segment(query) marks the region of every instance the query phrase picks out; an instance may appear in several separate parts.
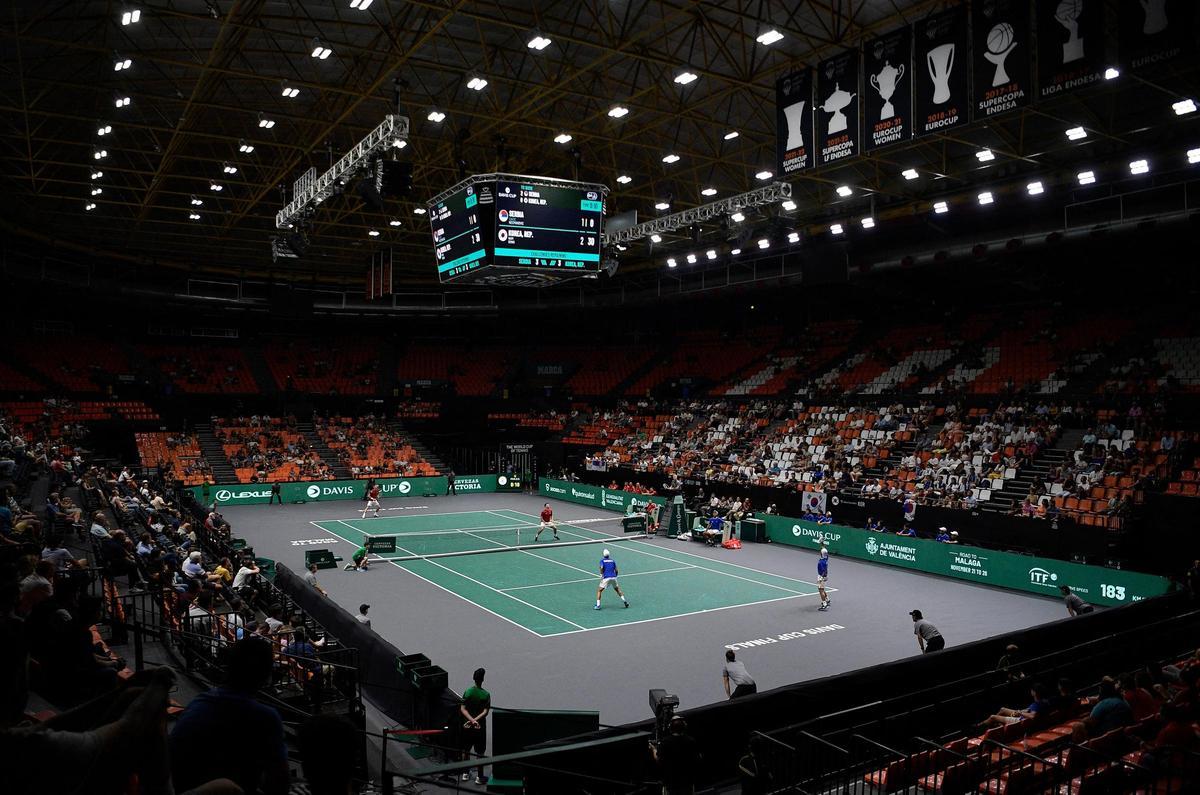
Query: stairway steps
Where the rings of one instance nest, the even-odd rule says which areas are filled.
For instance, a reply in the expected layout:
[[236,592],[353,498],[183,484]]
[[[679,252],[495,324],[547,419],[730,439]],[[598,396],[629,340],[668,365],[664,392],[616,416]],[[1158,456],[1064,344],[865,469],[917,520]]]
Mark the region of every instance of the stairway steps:
[[339,458],[335,453],[316,432],[312,422],[297,422],[296,431],[301,434],[306,442],[321,458],[330,468],[335,477],[339,479],[351,479],[351,474],[349,468],[342,464]]

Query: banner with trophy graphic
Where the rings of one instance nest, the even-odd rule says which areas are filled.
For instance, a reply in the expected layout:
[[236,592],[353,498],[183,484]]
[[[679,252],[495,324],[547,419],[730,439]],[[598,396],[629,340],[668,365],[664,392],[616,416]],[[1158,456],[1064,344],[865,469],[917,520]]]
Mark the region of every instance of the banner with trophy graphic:
[[820,63],[817,70],[816,111],[816,141],[815,146],[818,164],[823,165],[839,161],[857,155],[859,151],[859,56],[857,50],[848,50]]
[[905,27],[867,42],[863,48],[862,60],[864,80],[863,89],[865,98],[862,104],[864,119],[864,148],[869,150],[911,138],[912,94],[912,47],[911,28]]
[[778,174],[783,175],[813,167],[813,76],[810,68],[788,74],[776,81],[777,145]]
[[966,7],[960,6],[927,17],[914,25],[914,136],[921,136],[936,133],[965,124],[969,121],[968,74],[971,66]]
[[1143,70],[1186,54],[1195,56],[1197,41],[1197,3],[1193,0],[1120,0],[1118,7],[1118,41],[1119,63],[1123,69]]
[[981,0],[974,4],[972,21],[974,118],[982,119],[1029,104],[1033,92],[1032,79],[1032,53],[1030,5],[1024,0]]
[[1070,90],[1085,86],[1102,79],[1107,57],[1105,46],[1105,0],[1039,0],[1035,3],[1038,47],[1038,98],[1042,99]]

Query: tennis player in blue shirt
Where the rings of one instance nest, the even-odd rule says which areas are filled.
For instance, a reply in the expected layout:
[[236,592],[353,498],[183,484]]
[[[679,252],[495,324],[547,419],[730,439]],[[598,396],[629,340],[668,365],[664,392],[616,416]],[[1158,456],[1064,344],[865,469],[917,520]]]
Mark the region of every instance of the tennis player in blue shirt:
[[828,576],[828,564],[829,552],[827,548],[822,547],[820,551],[820,557],[817,564],[817,582],[821,603],[818,610],[823,611],[827,610],[830,604],[825,587]]
[[601,596],[608,587],[613,587],[618,595],[622,600],[625,608],[629,608],[629,602],[625,597],[617,582],[618,568],[608,549],[604,549],[599,569],[601,579],[598,588],[594,610],[601,610]]

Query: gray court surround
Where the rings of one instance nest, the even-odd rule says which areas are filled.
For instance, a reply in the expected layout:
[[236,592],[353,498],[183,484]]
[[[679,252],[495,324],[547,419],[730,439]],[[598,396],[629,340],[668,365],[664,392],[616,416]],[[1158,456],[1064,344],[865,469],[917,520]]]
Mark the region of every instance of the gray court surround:
[[[920,608],[952,646],[1066,617],[1061,600],[1022,594],[835,557],[830,562],[831,609],[820,613],[816,596],[540,639],[392,565],[377,565],[367,572],[320,571],[319,582],[342,607],[354,613],[362,602],[371,604],[372,627],[407,654],[421,652],[449,672],[451,688],[461,693],[475,668],[483,665],[496,707],[598,710],[605,725],[648,719],[647,690],[658,686],[679,695],[682,710],[725,699],[721,679],[726,647],[733,647],[761,690],[874,665],[918,653],[908,611]],[[363,503],[341,501],[278,506],[230,506],[222,509],[237,536],[246,538],[258,554],[301,570],[306,548],[327,548],[348,561],[352,546],[334,539],[310,522],[359,517]],[[817,552],[768,544],[747,544],[742,550],[730,551],[678,540],[656,539],[644,542],[815,582]],[[384,501],[385,515],[507,509],[536,514],[544,500],[531,495],[475,494]],[[595,508],[553,501],[556,519],[563,522],[598,516]],[[636,578],[625,585],[634,612],[656,594],[639,590]],[[594,601],[594,585],[583,583],[578,599]]]

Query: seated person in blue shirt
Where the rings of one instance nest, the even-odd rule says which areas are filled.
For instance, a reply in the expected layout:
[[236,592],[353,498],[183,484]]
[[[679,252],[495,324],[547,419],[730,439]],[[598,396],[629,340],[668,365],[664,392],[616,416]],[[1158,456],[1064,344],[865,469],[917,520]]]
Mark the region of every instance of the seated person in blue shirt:
[[823,515],[819,515],[816,520],[818,524],[833,524],[833,519],[832,514],[827,510]]
[[800,518],[804,521],[814,522],[818,521],[818,515],[810,511],[805,511]]
[[941,543],[951,543],[951,536],[946,527],[940,527],[934,541]]
[[914,528],[910,526],[906,526],[897,532],[897,535],[908,537],[916,537],[917,534]]
[[722,536],[724,519],[719,516],[714,516],[709,519],[707,528],[704,532],[706,544],[715,545]]
[[866,530],[873,532],[879,532],[881,528],[881,523],[873,517],[868,517],[865,527]]
[[997,726],[1006,725],[1034,718],[1040,713],[1049,710],[1050,704],[1044,687],[1039,684],[1032,684],[1030,692],[1033,701],[1024,709],[1002,708],[995,714],[988,717],[979,727],[984,730]]

